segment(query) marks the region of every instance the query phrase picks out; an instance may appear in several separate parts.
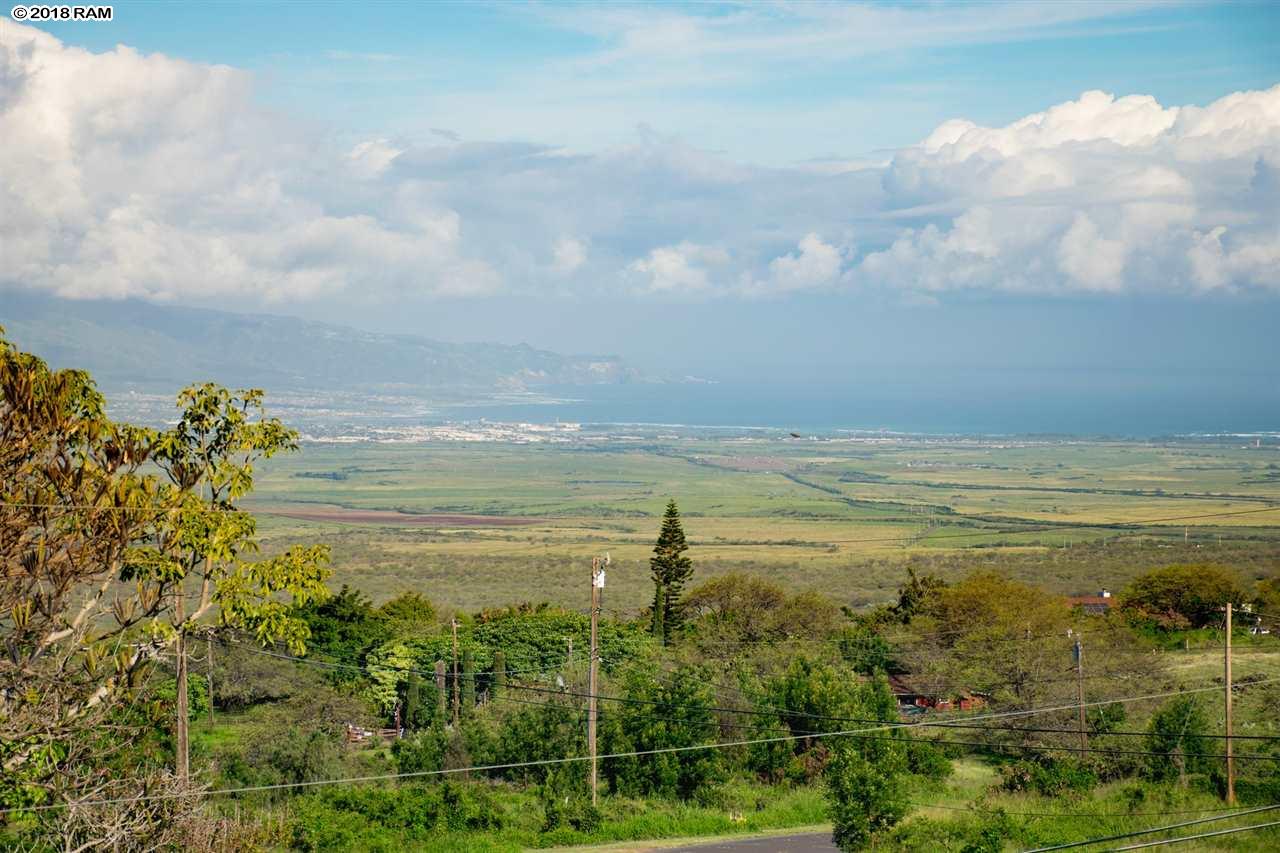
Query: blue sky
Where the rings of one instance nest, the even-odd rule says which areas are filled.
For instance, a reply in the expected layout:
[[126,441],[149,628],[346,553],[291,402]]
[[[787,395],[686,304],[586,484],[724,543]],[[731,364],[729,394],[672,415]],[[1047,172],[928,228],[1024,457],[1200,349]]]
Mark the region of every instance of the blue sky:
[[[470,139],[513,139],[588,150],[629,141],[639,124],[734,158],[769,163],[857,155],[914,143],[944,119],[961,115],[983,125],[1001,125],[1091,89],[1152,95],[1163,104],[1206,103],[1230,91],[1267,88],[1280,80],[1280,4],[1272,2],[1173,3],[1026,2],[1007,4],[879,4],[868,9],[885,15],[883,39],[850,23],[850,45],[817,45],[811,54],[774,45],[744,46],[794,27],[763,4],[605,4],[208,2],[204,3],[117,2],[111,24],[49,24],[42,27],[70,44],[107,51],[119,43],[200,62],[228,64],[257,74],[261,101],[315,119],[338,133],[423,136],[440,127]],[[624,57],[626,40],[664,16],[714,24],[739,15],[754,19],[719,36],[727,44],[701,58],[641,52]]]
[[524,341],[559,350],[610,352],[689,373],[821,374],[881,364],[1252,369],[1276,359],[1272,330],[1280,316],[1280,3],[1071,2],[942,4],[164,3],[116,2],[113,22],[22,26],[0,21],[0,136],[6,140],[0,285],[73,298],[123,298],[284,313],[458,340]]

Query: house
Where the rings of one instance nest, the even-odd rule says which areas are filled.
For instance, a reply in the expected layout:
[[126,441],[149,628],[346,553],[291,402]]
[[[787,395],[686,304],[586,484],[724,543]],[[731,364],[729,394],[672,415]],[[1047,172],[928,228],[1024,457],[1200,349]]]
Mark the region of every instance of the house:
[[1066,599],[1072,608],[1079,608],[1087,615],[1106,615],[1112,607],[1113,601],[1111,592],[1105,588],[1095,595],[1084,595],[1070,596]]
[[916,680],[907,675],[897,675],[888,676],[890,688],[898,702],[900,711],[905,714],[915,714],[925,710],[949,711],[954,710],[970,710],[982,707],[986,704],[986,698],[983,694],[973,691],[944,688],[933,688],[919,684]]

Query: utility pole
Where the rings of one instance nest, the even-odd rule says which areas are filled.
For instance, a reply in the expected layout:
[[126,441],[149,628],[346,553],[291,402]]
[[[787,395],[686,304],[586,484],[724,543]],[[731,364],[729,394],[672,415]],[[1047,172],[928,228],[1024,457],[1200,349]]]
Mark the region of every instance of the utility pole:
[[590,757],[590,782],[593,807],[598,804],[597,749],[597,696],[598,674],[598,617],[600,610],[600,598],[605,582],[605,568],[610,561],[607,555],[603,558],[596,557],[592,559],[590,628],[589,688],[588,725],[588,746]]
[[212,643],[213,633],[211,629],[207,635],[207,652],[206,656],[207,666],[208,695],[209,709],[209,726],[211,730],[214,728],[215,722],[214,699],[214,685],[213,666]]
[[184,591],[180,581],[174,594],[174,618],[178,627],[175,645],[175,681],[176,771],[180,784],[184,789],[189,783],[188,681],[185,617]]
[[1225,697],[1225,724],[1226,734],[1225,743],[1227,788],[1226,801],[1228,805],[1235,805],[1234,772],[1233,747],[1232,740],[1233,729],[1232,714],[1232,674],[1231,667],[1232,603],[1228,602],[1226,606],[1225,631],[1225,659],[1224,663]]
[[1084,698],[1083,651],[1081,639],[1078,634],[1074,644],[1074,656],[1076,665],[1077,683],[1078,718],[1080,749],[1082,758],[1086,752],[1088,743],[1087,738],[1086,716]]
[[455,728],[459,725],[460,709],[460,694],[457,633],[458,623],[456,617],[451,619],[453,647],[453,656],[452,660],[453,672],[452,720]]

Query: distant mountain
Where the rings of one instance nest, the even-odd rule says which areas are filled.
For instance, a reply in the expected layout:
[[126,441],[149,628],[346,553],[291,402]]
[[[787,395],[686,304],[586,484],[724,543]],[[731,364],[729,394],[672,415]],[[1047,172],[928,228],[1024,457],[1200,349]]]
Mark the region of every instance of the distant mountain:
[[103,386],[167,390],[197,381],[213,380],[230,386],[357,391],[368,393],[519,390],[549,384],[611,384],[645,379],[615,357],[563,355],[522,345],[444,343],[417,336],[381,334],[280,315],[235,313],[158,305],[136,301],[72,301],[0,292],[0,325],[11,342],[46,359],[52,366],[87,368]]

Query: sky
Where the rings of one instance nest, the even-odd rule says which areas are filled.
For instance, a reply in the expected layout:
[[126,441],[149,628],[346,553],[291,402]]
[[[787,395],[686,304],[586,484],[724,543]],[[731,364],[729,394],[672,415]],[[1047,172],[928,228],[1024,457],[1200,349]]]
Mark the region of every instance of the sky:
[[824,376],[889,367],[1272,370],[1280,305],[1280,3],[1080,2],[1000,3],[367,3],[114,3],[112,22],[0,23],[0,287],[81,299],[122,298],[285,314],[453,340],[524,342],[561,351],[616,353],[641,364],[698,375]]

